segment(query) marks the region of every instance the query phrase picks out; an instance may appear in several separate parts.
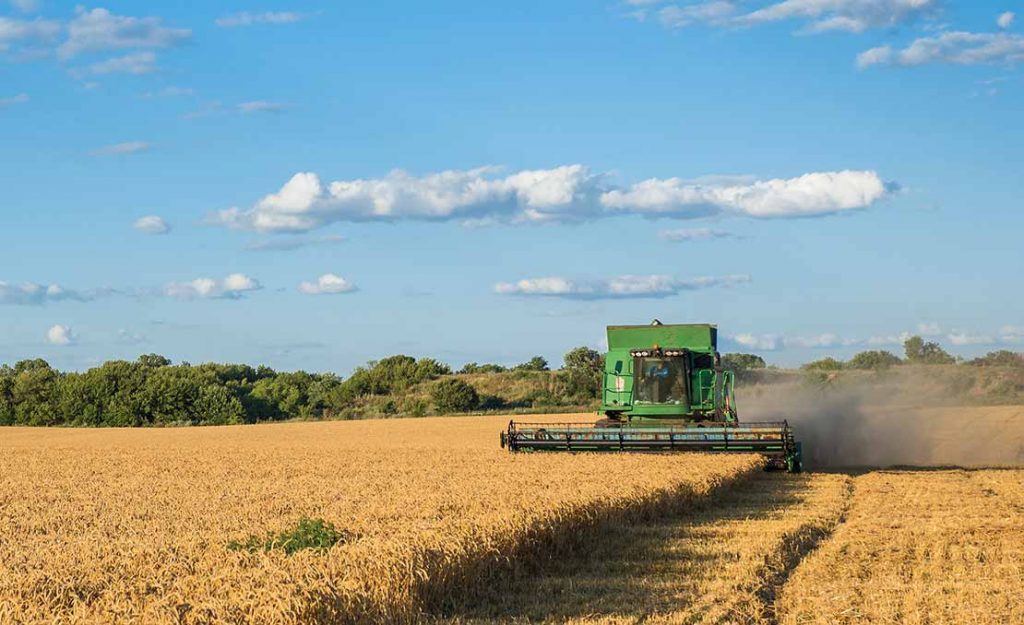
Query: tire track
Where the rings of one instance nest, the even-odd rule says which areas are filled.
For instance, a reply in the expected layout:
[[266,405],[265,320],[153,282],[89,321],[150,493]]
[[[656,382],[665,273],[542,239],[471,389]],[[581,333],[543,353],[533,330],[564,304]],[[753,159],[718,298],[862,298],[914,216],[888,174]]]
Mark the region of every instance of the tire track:
[[827,541],[846,520],[855,495],[855,481],[847,476],[845,487],[845,499],[835,518],[809,522],[784,535],[778,550],[767,558],[762,582],[755,592],[762,605],[761,624],[766,625],[779,625],[776,602],[781,591],[802,561]]

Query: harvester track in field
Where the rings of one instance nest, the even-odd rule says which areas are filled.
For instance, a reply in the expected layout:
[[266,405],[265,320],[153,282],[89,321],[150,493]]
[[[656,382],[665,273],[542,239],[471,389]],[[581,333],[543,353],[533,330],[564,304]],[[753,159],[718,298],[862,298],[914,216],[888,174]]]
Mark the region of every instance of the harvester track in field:
[[577,559],[553,563],[538,576],[516,581],[502,598],[465,607],[453,623],[533,623],[544,622],[609,624],[628,623],[775,623],[774,599],[804,556],[817,547],[844,519],[852,493],[852,479],[843,475],[801,475],[760,474],[743,481],[693,511],[643,526],[620,528]]

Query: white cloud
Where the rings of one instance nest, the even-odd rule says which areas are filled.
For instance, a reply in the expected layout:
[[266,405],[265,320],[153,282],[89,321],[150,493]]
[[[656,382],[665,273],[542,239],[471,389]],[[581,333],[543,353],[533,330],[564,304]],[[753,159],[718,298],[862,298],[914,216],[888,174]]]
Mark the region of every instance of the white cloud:
[[986,345],[994,343],[994,339],[988,336],[953,330],[947,337],[951,344],[955,346]]
[[503,295],[554,297],[577,299],[605,299],[658,298],[676,295],[682,292],[718,286],[727,286],[751,281],[748,275],[736,275],[682,279],[664,275],[625,275],[608,279],[590,280],[574,280],[562,277],[544,277],[497,283],[494,287],[495,293]]
[[1000,329],[1000,340],[1005,343],[1017,344],[1024,343],[1024,326],[1017,326],[1007,325]]
[[653,216],[690,217],[727,213],[766,218],[822,215],[867,207],[891,194],[897,186],[883,182],[874,171],[845,171],[812,173],[794,178],[744,182],[734,180],[704,183],[678,179],[650,179],[623,189],[610,186],[605,175],[593,174],[583,165],[568,165],[545,170],[526,170],[502,177],[493,166],[463,171],[453,170],[417,177],[396,169],[385,178],[338,181],[325,185],[315,173],[297,173],[277,192],[266,196],[249,209],[231,208],[214,213],[208,221],[233,228],[269,232],[304,232],[338,221],[417,219],[470,221],[489,218],[512,223],[541,223],[590,219],[626,213]]
[[707,228],[684,228],[680,229],[668,229],[660,231],[658,236],[663,240],[675,242],[706,240],[725,238],[733,238],[732,234],[724,231]]
[[26,103],[30,101],[30,97],[24,93],[20,93],[16,95],[8,97],[0,97],[0,108],[6,107],[12,105]]
[[184,97],[193,96],[195,92],[192,88],[179,87],[175,86],[170,86],[154,91],[149,91],[142,94],[142,97],[148,98],[165,97]]
[[847,171],[812,173],[789,179],[773,179],[746,184],[725,186],[708,186],[692,184],[677,178],[665,179],[650,179],[636,184],[625,190],[613,190],[601,195],[601,203],[609,209],[653,215],[695,215],[719,212],[731,212],[759,218],[812,216],[839,212],[866,207],[883,198],[895,189],[882,181],[874,171]]
[[242,113],[275,112],[282,112],[288,108],[286,104],[262,100],[243,102],[237,105],[237,110]]
[[815,348],[813,349],[826,348],[847,347],[861,344],[861,340],[841,337],[833,333],[825,333],[819,335],[807,336],[786,337],[783,342],[786,347],[807,348]]
[[1015,20],[1015,12],[1007,11],[1000,14],[997,18],[996,22],[999,27],[1003,29],[1006,29],[1011,27]]
[[294,12],[265,12],[259,13],[242,12],[223,16],[215,20],[215,24],[222,27],[231,27],[248,26],[260,24],[285,24],[298,22],[307,16],[303,14]]
[[239,299],[245,294],[262,288],[259,282],[243,274],[232,274],[221,280],[208,278],[198,278],[189,282],[168,284],[163,291],[166,296],[182,299]]
[[152,147],[150,143],[139,141],[126,142],[109,145],[92,151],[90,154],[94,156],[111,156],[135,154],[147,151]]
[[20,46],[26,46],[30,49],[50,43],[56,40],[62,29],[60,22],[45,19],[21,20],[0,16],[0,53],[16,50]]
[[176,46],[188,41],[191,37],[190,29],[165,27],[159,17],[135,17],[115,15],[106,9],[100,8],[88,10],[81,6],[76,9],[76,16],[68,25],[68,39],[57,48],[58,58],[68,59],[83,53],[117,49],[162,48]]
[[344,278],[331,273],[322,275],[314,282],[302,282],[299,287],[300,292],[310,295],[331,294],[349,293],[356,290],[355,285]]
[[10,0],[11,5],[18,10],[25,13],[33,12],[39,9],[39,4],[38,0]]
[[166,234],[171,231],[171,227],[163,218],[153,215],[138,218],[133,224],[133,228],[143,233],[153,235],[159,235]]
[[858,54],[856,61],[857,68],[864,69],[873,65],[884,64],[890,63],[894,52],[891,47],[886,45],[872,48]]
[[780,345],[780,339],[773,335],[756,335],[748,333],[741,333],[727,337],[732,341],[743,348],[749,349],[769,351],[778,349]]
[[96,75],[121,74],[141,75],[151,73],[156,70],[156,55],[148,50],[116,57],[88,65],[84,70],[76,69],[73,73],[80,76],[86,74]]
[[862,32],[870,28],[891,27],[919,16],[933,9],[938,2],[934,0],[784,0],[735,18],[736,24],[751,25],[794,19],[809,20],[808,31],[815,32],[838,30],[853,32]]
[[941,335],[943,332],[940,324],[932,322],[926,322],[917,324],[917,331],[921,336],[928,337]]
[[147,342],[147,336],[123,328],[118,330],[117,335],[117,342],[130,345],[135,345]]
[[52,326],[47,330],[46,337],[47,342],[53,345],[59,345],[64,346],[72,344],[76,341],[76,337],[70,327],[58,324]]
[[911,334],[908,332],[904,332],[897,335],[872,336],[867,340],[867,344],[873,346],[902,346],[906,340],[910,338]]
[[627,0],[627,4],[642,7],[631,14],[640,19],[646,19],[649,10],[654,10],[659,21],[667,27],[677,28],[700,24],[721,27],[735,27],[752,26],[793,20],[806,23],[805,32],[844,31],[858,33],[871,28],[882,28],[896,26],[932,12],[938,4],[937,0],[784,0],[770,3],[752,11],[748,10],[744,2],[736,0],[708,0],[684,4],[663,0]]
[[330,246],[336,245],[346,241],[345,237],[337,235],[326,235],[318,237],[303,237],[293,236],[286,238],[271,239],[252,242],[246,245],[244,249],[248,251],[264,252],[291,251],[307,247]]
[[57,284],[44,285],[30,282],[15,284],[0,281],[0,305],[39,305],[63,301],[87,301],[108,292],[104,290],[81,292],[65,288]]
[[1011,63],[1024,60],[1024,36],[1010,33],[977,33],[957,31],[949,31],[933,36],[918,38],[903,50],[893,50],[885,48],[874,48],[858,55],[858,64],[861,68],[879,64],[896,64],[906,66],[914,66],[931,63],[942,63],[967,65],[987,63]]

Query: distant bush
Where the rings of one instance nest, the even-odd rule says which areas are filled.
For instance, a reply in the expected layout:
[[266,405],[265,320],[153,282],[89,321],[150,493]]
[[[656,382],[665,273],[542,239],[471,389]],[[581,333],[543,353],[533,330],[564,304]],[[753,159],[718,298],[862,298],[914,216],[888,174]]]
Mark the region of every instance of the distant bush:
[[827,357],[819,360],[804,364],[801,368],[808,371],[837,371],[844,368],[844,364],[840,361],[831,357]]
[[478,364],[474,362],[465,364],[457,373],[464,374],[479,374],[498,373],[507,371],[507,368],[503,366],[495,364]]
[[441,381],[432,388],[431,397],[438,412],[443,414],[447,413],[466,412],[477,408],[479,404],[479,396],[475,388],[470,384],[456,378],[450,378]]
[[967,364],[978,366],[995,366],[1024,367],[1024,353],[1019,353],[1006,350],[999,350],[988,353],[984,356],[971,360]]
[[851,358],[846,364],[846,368],[855,369],[879,370],[888,368],[902,363],[901,359],[890,352],[882,350],[871,350],[858,353]]
[[949,354],[936,342],[926,342],[919,336],[914,336],[907,339],[904,343],[905,354],[907,362],[914,364],[952,364],[956,362],[955,358]]
[[549,365],[547,360],[540,356],[535,356],[528,361],[515,366],[512,370],[521,371],[549,371]]
[[738,373],[744,371],[751,369],[762,369],[766,367],[766,363],[762,357],[754,354],[738,353],[727,353],[722,356],[721,363],[724,369],[732,370]]

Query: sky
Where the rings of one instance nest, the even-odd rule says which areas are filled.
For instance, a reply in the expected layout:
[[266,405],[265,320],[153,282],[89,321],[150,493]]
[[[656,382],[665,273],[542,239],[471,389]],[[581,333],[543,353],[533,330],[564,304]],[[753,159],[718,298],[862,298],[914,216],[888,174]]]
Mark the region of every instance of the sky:
[[565,351],[581,344],[603,350],[605,325],[649,322],[718,324],[721,351],[755,352],[783,366],[870,349],[902,350],[902,339],[917,333],[964,357],[1024,346],[1023,233],[1024,135],[1021,125],[1024,3],[1014,0],[959,2],[936,0],[631,0],[494,3],[462,1],[132,3],[81,5],[53,0],[0,0],[0,363],[40,356],[69,371],[154,351],[179,362],[244,362],[344,374],[370,360],[397,353],[438,358],[457,367],[470,361],[514,364],[539,353],[557,365]]

